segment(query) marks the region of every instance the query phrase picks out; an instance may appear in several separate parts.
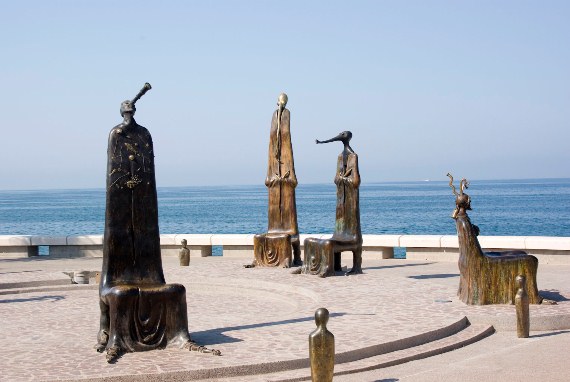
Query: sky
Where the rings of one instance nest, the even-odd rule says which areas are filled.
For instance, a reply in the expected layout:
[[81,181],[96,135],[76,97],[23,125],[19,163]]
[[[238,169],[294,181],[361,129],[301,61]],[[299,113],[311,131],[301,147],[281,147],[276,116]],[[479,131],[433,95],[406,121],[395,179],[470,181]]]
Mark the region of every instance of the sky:
[[458,178],[483,179],[570,178],[570,1],[247,1],[1,1],[0,21],[0,190],[27,189],[103,188],[105,184],[107,138],[110,130],[122,120],[118,111],[122,100],[132,99],[146,81],[154,87],[137,103],[136,121],[149,129],[154,139],[157,185],[162,186],[246,185],[263,184],[266,173],[269,127],[279,93],[288,93],[296,172],[299,183],[332,183],[341,142],[316,146],[315,139],[328,139],[347,129],[353,132],[351,145],[358,155],[362,182],[445,180],[449,170]]

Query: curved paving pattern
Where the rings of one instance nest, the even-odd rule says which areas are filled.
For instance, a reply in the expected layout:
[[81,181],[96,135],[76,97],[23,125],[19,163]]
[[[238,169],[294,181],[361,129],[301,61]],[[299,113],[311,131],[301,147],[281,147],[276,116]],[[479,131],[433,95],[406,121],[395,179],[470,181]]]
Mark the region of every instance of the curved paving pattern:
[[[314,328],[313,313],[319,306],[327,307],[331,313],[328,329],[335,334],[337,353],[353,352],[376,345],[399,340],[445,327],[457,322],[464,316],[490,320],[514,317],[514,307],[505,305],[498,306],[468,307],[455,299],[458,277],[455,264],[416,262],[401,260],[365,260],[365,274],[354,277],[337,276],[324,279],[302,275],[293,275],[286,269],[246,269],[241,266],[248,261],[213,258],[192,259],[191,267],[177,267],[175,258],[165,259],[165,275],[168,282],[178,282],[186,285],[190,331],[194,340],[222,351],[222,357],[191,353],[172,348],[159,351],[126,354],[114,365],[106,364],[104,356],[93,351],[98,325],[98,291],[92,286],[40,286],[68,277],[61,272],[80,269],[97,270],[101,259],[82,260],[0,261],[0,284],[34,282],[36,288],[3,290],[2,292],[25,292],[0,295],[0,316],[4,345],[0,350],[1,379],[7,381],[89,379],[118,376],[194,372],[274,362],[285,363],[308,358],[307,337]],[[558,305],[531,306],[531,322],[539,322],[542,317],[570,317],[570,291],[558,289],[550,274],[570,270],[545,266],[543,272],[539,269],[539,288],[544,287],[561,300]]]

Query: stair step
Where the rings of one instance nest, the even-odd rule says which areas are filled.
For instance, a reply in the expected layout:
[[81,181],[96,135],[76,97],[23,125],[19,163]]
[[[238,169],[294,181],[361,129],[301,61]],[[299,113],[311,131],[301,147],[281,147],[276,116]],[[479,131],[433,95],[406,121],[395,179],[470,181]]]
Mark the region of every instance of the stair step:
[[[341,375],[358,373],[376,369],[388,367],[440,354],[457,349],[478,341],[494,333],[494,328],[489,325],[470,325],[464,329],[450,336],[420,345],[396,351],[341,364],[335,364],[335,371],[334,375]],[[287,379],[272,380],[276,382],[291,382],[311,380],[309,369],[301,369],[287,373]]]

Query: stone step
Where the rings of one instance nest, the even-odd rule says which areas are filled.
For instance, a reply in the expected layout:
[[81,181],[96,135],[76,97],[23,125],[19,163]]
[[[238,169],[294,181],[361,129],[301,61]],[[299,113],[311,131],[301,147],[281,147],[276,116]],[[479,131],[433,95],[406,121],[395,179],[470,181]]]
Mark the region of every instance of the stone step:
[[[376,369],[384,368],[444,353],[463,347],[480,340],[494,333],[494,328],[489,325],[470,325],[460,331],[449,336],[416,346],[411,347],[350,362],[335,364],[335,376],[358,373]],[[310,370],[305,368],[289,372],[285,375],[277,376],[273,379],[268,379],[268,381],[275,382],[284,382],[311,381]]]

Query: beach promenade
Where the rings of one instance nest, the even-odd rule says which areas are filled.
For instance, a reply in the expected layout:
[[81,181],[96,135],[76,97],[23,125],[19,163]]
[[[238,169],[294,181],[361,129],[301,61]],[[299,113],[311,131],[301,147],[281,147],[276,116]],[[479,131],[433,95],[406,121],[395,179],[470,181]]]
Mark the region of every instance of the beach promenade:
[[[335,381],[508,381],[529,380],[566,381],[570,379],[567,350],[570,346],[570,265],[539,265],[538,284],[541,293],[558,304],[531,305],[531,338],[516,338],[515,309],[512,305],[466,306],[455,298],[459,276],[456,263],[372,258],[364,258],[362,276],[320,278],[302,275],[292,275],[288,269],[242,268],[249,260],[218,257],[191,258],[190,267],[179,267],[177,257],[163,257],[166,281],[184,284],[187,290],[189,329],[194,341],[223,352],[221,357],[192,353],[174,348],[147,352],[125,354],[116,364],[107,364],[105,357],[94,350],[99,318],[98,285],[72,285],[66,272],[100,270],[102,258],[54,258],[42,257],[0,259],[0,332],[3,342],[0,352],[0,381],[45,381],[68,380],[101,381],[297,381],[311,379],[308,364],[308,335],[315,327],[313,316],[316,308],[325,307],[331,312],[328,328],[336,338]],[[350,256],[344,255],[342,263],[350,268]]]

